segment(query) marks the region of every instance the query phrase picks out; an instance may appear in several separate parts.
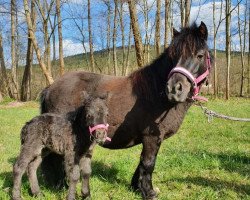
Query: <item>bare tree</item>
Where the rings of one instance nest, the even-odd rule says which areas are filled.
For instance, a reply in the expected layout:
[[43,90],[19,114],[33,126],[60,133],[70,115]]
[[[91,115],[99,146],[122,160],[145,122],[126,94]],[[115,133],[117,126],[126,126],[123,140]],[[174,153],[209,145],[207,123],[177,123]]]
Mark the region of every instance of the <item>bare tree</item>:
[[58,22],[58,30],[59,46],[59,54],[60,70],[60,71],[61,76],[64,72],[64,65],[63,50],[63,46],[62,29],[62,23],[60,7],[60,0],[56,0],[56,11]]
[[116,47],[116,33],[117,29],[116,31],[117,27],[116,28],[117,24],[117,20],[118,8],[117,1],[115,0],[114,3],[115,1],[114,15],[114,19],[113,24],[114,22],[113,31],[113,62],[114,74],[117,75],[117,62]]
[[44,54],[44,60],[47,65],[46,67],[50,74],[51,74],[52,67],[51,62],[51,49],[50,36],[48,26],[50,15],[51,12],[54,4],[54,0],[51,0],[49,5],[47,1],[48,0],[43,0],[43,4],[41,4],[40,0],[36,0],[35,2],[36,4],[41,17],[41,21],[43,26],[44,42],[45,49]]
[[123,75],[127,75],[129,63],[130,50],[131,46],[132,31],[132,25],[130,25],[129,35],[127,49],[126,62],[125,73],[124,71],[125,74]]
[[156,20],[155,25],[156,23],[155,34],[155,43],[156,51],[156,55],[159,56],[160,52],[160,16],[161,4],[161,0],[157,0],[156,3],[157,8],[156,15]]
[[[242,27],[240,16],[240,4],[239,4],[238,5],[238,32],[240,45],[240,49],[241,63],[241,75],[240,90],[240,96],[243,96],[243,92],[244,80],[245,71],[244,54],[244,50],[242,42],[242,34],[241,36],[242,32],[241,27]],[[239,1],[240,0],[237,0],[238,2],[239,3]],[[244,28],[243,29],[244,32]],[[244,27],[244,24],[243,26]]]
[[185,22],[184,26],[187,27],[189,26],[190,16],[191,1],[192,0],[185,0]]
[[11,68],[12,86],[12,94],[15,99],[19,99],[18,90],[17,74],[17,70],[16,68],[17,64],[16,57],[16,16],[16,8],[17,10],[16,4],[16,0],[11,0],[11,52],[12,64]]
[[1,82],[2,92],[5,93],[6,97],[8,94],[11,98],[12,96],[11,89],[9,80],[8,79],[7,75],[5,62],[4,58],[4,54],[2,38],[2,33],[0,29],[0,58],[1,74]]
[[231,17],[231,11],[230,13],[231,5],[231,0],[226,0],[226,9],[225,7],[226,21],[225,25],[226,27],[226,64],[227,68],[226,79],[226,99],[228,100],[230,96],[230,73],[231,55],[231,47],[230,49],[231,41],[230,27]]
[[133,0],[128,0],[129,10],[130,14],[130,18],[132,26],[133,33],[134,37],[136,53],[137,61],[138,66],[141,67],[144,65],[143,54],[142,41],[139,27],[137,15],[135,7],[135,4]]
[[142,3],[143,5],[141,7],[143,14],[144,18],[145,30],[145,35],[144,46],[143,53],[144,51],[144,56],[143,61],[144,59],[144,64],[149,63],[150,57],[150,51],[149,47],[150,49],[149,33],[149,14],[150,8],[148,4],[148,1],[147,0],[143,0]]
[[169,13],[170,9],[168,8],[170,8],[171,0],[165,0],[165,24],[164,39],[164,48],[167,48],[168,46],[168,34],[169,28],[168,30],[169,25],[168,27],[169,23],[169,18],[170,14]]
[[[31,71],[33,60],[33,49],[32,40],[29,33],[28,34],[28,44],[26,58],[26,65],[24,71],[21,88],[21,101],[26,101],[31,100]],[[35,31],[36,28],[36,20],[35,5],[34,0],[31,0],[31,16],[32,24]]]
[[184,27],[185,25],[185,5],[184,0],[180,0],[180,8],[181,22],[181,27]]
[[120,1],[120,9],[118,10],[119,14],[120,24],[121,31],[122,41],[122,75],[126,74],[125,73],[125,28],[123,20],[123,1]]
[[[220,2],[220,8],[219,12],[216,9],[216,2],[217,1],[213,0],[213,31],[213,40],[214,60],[214,72],[213,76],[214,80],[213,86],[214,84],[214,94],[215,98],[217,98],[218,92],[218,83],[217,66],[216,60],[217,54],[216,45],[216,39],[218,32],[220,26],[222,22],[222,18],[223,2],[222,0]],[[219,13],[220,13],[218,23],[216,27],[216,13]]]
[[51,74],[51,71],[48,70],[42,58],[40,49],[39,48],[37,40],[35,35],[34,28],[32,24],[32,21],[30,12],[27,0],[23,0],[25,13],[26,19],[27,24],[30,37],[32,41],[32,43],[36,53],[37,59],[44,75],[45,75],[46,79],[50,85],[51,84],[54,82],[53,78]]
[[88,0],[88,23],[89,39],[90,55],[90,61],[91,67],[91,71],[94,72],[95,68],[94,54],[93,49],[92,33],[91,22],[91,15],[90,0]]

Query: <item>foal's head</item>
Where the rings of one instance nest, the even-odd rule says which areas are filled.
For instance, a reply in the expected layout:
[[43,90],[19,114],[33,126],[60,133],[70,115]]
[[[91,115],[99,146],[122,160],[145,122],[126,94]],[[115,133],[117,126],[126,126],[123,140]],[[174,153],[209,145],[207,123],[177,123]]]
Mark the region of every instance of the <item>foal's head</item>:
[[188,28],[184,28],[179,32],[174,29],[174,36],[172,41],[169,47],[170,53],[173,60],[173,64],[175,67],[169,74],[167,83],[166,88],[166,93],[169,100],[173,102],[183,102],[190,98],[194,99],[198,93],[201,85],[205,81],[211,66],[210,63],[210,57],[207,42],[208,33],[206,25],[202,21],[199,27],[195,24]]
[[107,140],[111,140],[107,137],[108,126],[110,126],[107,124],[108,110],[107,104],[108,94],[96,96],[93,97],[84,92],[83,97],[84,95],[84,106],[85,124],[88,128],[91,139],[93,139],[98,143],[103,143]]

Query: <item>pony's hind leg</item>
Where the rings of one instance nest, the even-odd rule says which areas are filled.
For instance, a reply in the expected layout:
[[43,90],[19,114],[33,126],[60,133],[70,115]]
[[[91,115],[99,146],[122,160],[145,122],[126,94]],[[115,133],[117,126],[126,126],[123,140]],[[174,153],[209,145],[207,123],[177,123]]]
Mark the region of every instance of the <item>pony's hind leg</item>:
[[88,198],[92,197],[91,196],[90,192],[89,179],[91,175],[92,170],[91,167],[91,160],[93,151],[91,150],[90,150],[81,158],[80,163],[80,168],[82,179],[82,187],[81,191],[82,197],[83,199]]
[[156,136],[144,136],[143,141],[143,148],[140,159],[140,162],[133,176],[132,180],[131,185],[134,190],[138,190],[142,193],[143,199],[147,200],[151,200],[156,198],[157,194],[156,193],[153,189],[152,180],[152,174],[154,169],[156,158],[161,142],[161,140]]
[[42,162],[42,158],[40,154],[39,156],[36,157],[33,161],[29,163],[27,172],[29,181],[30,182],[30,186],[32,195],[36,196],[40,196],[43,194],[40,192],[40,188],[38,183],[37,174],[37,169],[41,163]]
[[15,200],[20,200],[21,198],[21,183],[22,177],[26,170],[29,163],[33,160],[36,155],[36,151],[33,151],[31,148],[24,146],[21,148],[21,152],[13,168],[13,182],[12,199]]

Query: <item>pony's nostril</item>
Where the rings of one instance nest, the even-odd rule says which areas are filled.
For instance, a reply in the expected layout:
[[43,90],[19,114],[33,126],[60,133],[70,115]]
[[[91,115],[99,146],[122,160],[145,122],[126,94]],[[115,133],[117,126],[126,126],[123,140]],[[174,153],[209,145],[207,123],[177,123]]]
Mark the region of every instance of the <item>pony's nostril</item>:
[[182,84],[181,83],[177,83],[175,87],[176,92],[177,91],[182,92]]

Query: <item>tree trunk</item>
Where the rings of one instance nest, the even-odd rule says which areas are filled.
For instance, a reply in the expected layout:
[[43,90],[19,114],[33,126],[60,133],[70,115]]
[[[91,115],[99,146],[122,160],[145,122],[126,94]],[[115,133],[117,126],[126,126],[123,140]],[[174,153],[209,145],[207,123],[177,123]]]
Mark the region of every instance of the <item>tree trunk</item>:
[[230,23],[231,17],[230,8],[231,0],[226,0],[226,25],[225,23],[226,29],[226,64],[227,68],[226,81],[226,99],[228,100],[230,97],[230,63],[231,60],[230,55]]
[[125,32],[124,28],[123,15],[123,3],[121,0],[120,5],[120,9],[119,13],[120,23],[121,32],[122,40],[122,75],[126,74],[125,73],[125,57],[126,59],[125,52]]
[[143,54],[142,41],[139,27],[138,20],[135,7],[135,4],[133,0],[128,0],[130,16],[130,18],[132,26],[134,38],[135,44],[136,53],[137,61],[138,66],[141,67],[144,65],[143,56]]
[[110,1],[109,2],[108,0],[106,4],[108,8],[107,23],[107,43],[108,59],[108,74],[112,73],[110,71],[110,62],[111,58],[110,45],[111,28],[110,22],[111,14],[111,8]]
[[63,45],[62,28],[62,22],[60,8],[60,0],[56,0],[56,10],[58,22],[58,30],[59,46],[59,54],[60,70],[60,71],[61,76],[64,72],[64,66],[63,49]]
[[2,42],[2,34],[0,30],[0,58],[1,74],[1,80],[2,84],[1,85],[2,89],[2,92],[6,93],[4,94],[6,95],[10,95],[8,96],[12,97],[11,89],[9,81],[7,75],[5,63],[4,56],[4,54]]
[[130,24],[130,28],[128,42],[127,49],[126,64],[125,71],[125,75],[127,75],[128,71],[129,62],[129,58],[131,45],[132,32],[132,28]]
[[237,8],[238,6],[238,32],[240,45],[240,49],[241,63],[241,75],[240,90],[240,96],[243,97],[244,79],[245,70],[244,63],[244,57],[243,50],[244,52],[242,41],[241,30],[240,15],[240,10],[239,6],[240,8],[239,0],[237,0],[238,4]]
[[185,0],[180,0],[180,7],[181,21],[181,27],[184,27],[185,23],[185,5],[183,1]]
[[144,51],[144,56],[143,61],[144,59],[144,64],[150,63],[149,62],[150,57],[149,46],[149,27],[148,29],[149,25],[149,15],[148,17],[149,13],[148,14],[149,10],[149,9],[147,0],[143,0],[143,13],[144,17],[145,31],[145,39],[143,53]]
[[94,59],[93,46],[92,35],[91,20],[91,13],[90,4],[90,0],[88,0],[88,23],[89,39],[90,55],[91,71],[94,72],[95,68],[95,63]]
[[1,90],[0,92],[0,102],[4,101],[3,100],[3,96]]
[[216,9],[215,0],[213,0],[213,21],[214,37],[213,41],[214,47],[214,75],[213,73],[214,77],[213,75],[214,81],[214,95],[216,99],[217,97],[218,92],[217,89],[217,82],[218,78],[217,73],[216,56],[217,56],[216,53],[217,53],[216,48],[216,18],[215,20]]
[[17,76],[17,72],[16,65],[17,67],[16,56],[16,16],[16,0],[11,0],[11,51],[12,65],[11,69],[12,87],[12,93],[14,98],[16,99],[20,98],[18,96],[18,87]]
[[[33,60],[33,48],[32,41],[29,33],[28,36],[28,44],[26,58],[26,65],[24,71],[21,88],[21,101],[26,101],[31,100],[31,71]],[[32,0],[31,3],[31,16],[32,24],[35,31],[36,28],[36,20],[35,5],[34,0]]]
[[[250,36],[248,36],[248,87],[247,92],[248,90],[248,95],[250,95]],[[249,29],[250,31],[250,8],[248,4],[248,18],[249,16],[248,23],[248,30],[250,33]]]
[[185,25],[184,23],[185,27],[188,27],[189,26],[190,16],[191,1],[189,0],[185,0]]
[[161,4],[161,0],[158,0],[156,1],[157,5],[156,17],[156,21],[155,24],[156,22],[155,35],[155,42],[156,52],[156,56],[159,56],[160,54],[160,16]]
[[116,47],[116,32],[117,16],[118,8],[117,1],[115,0],[114,3],[115,1],[114,20],[113,35],[113,60],[114,74],[117,75],[117,62]]
[[168,34],[169,28],[168,30],[169,18],[169,12],[170,2],[171,4],[170,0],[165,0],[165,25],[164,40],[164,48],[167,48],[168,46]]
[[44,75],[49,84],[52,84],[54,81],[50,71],[48,71],[44,62],[41,55],[41,52],[38,46],[37,40],[35,35],[33,25],[32,27],[32,22],[29,9],[27,0],[23,0],[24,4],[24,7],[26,19],[29,33],[31,39],[36,53],[37,59],[39,63],[40,68],[41,68]]

